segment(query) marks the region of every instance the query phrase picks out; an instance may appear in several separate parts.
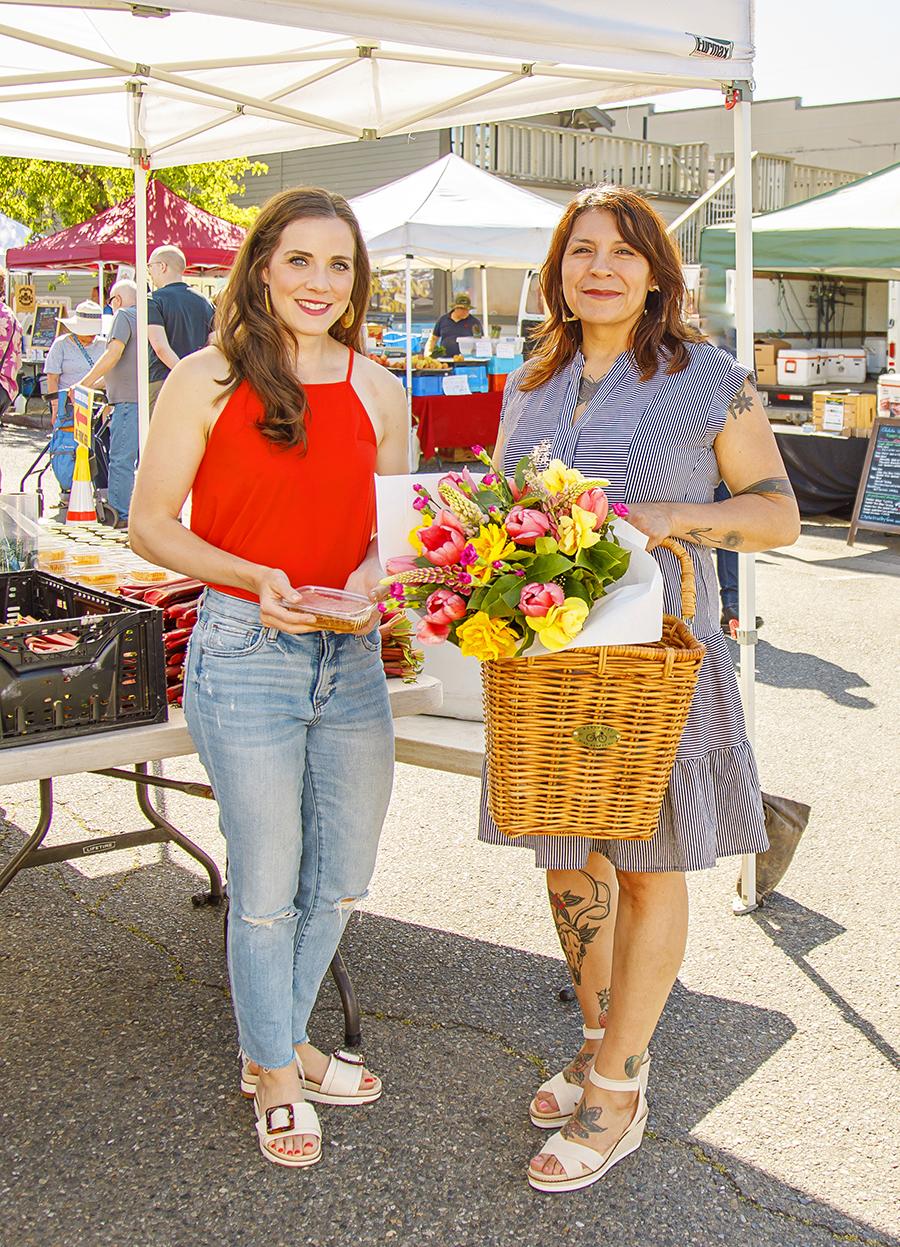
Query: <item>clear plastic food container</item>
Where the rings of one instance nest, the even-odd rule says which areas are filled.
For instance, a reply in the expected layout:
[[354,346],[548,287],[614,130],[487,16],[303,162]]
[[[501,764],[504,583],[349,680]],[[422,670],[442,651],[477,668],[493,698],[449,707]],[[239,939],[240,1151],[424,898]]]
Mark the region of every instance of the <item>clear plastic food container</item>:
[[360,595],[325,587],[306,585],[296,587],[295,591],[302,596],[300,602],[291,604],[289,609],[314,616],[318,627],[327,630],[344,633],[361,634],[368,633],[374,625],[375,604],[369,599]]

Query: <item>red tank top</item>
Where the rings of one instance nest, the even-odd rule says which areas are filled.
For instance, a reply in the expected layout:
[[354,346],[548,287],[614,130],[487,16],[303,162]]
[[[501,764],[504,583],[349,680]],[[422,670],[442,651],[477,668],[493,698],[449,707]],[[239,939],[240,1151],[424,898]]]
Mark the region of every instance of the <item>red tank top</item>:
[[[213,428],[192,488],[191,530],[211,545],[255,563],[284,570],[293,586],[313,584],[342,589],[350,573],[362,562],[374,530],[377,441],[371,421],[351,382],[354,354],[351,350],[345,381],[303,385],[308,398],[306,455],[297,447],[286,448],[265,438],[257,426],[263,415],[263,403],[245,380],[231,395]],[[212,585],[223,592],[252,601],[259,600],[253,594],[231,586]]]

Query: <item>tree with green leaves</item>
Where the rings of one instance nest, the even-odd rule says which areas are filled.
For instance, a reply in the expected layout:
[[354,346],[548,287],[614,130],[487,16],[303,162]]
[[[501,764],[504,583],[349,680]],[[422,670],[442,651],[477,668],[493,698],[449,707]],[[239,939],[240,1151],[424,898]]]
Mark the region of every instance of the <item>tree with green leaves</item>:
[[[9,157],[0,159],[0,212],[28,226],[38,235],[56,231],[84,221],[133,194],[133,172],[127,169]],[[243,194],[247,177],[267,173],[268,165],[240,157],[224,161],[162,169],[151,174],[188,201],[226,220],[246,227],[259,211],[256,207],[239,207],[231,201],[231,196]]]

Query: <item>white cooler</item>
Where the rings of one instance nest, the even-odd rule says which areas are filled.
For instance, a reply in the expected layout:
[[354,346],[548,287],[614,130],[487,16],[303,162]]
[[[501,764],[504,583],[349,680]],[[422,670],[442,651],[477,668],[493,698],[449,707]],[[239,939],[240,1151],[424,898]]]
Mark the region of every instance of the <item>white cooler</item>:
[[848,383],[856,383],[865,382],[867,373],[866,352],[864,348],[846,348],[838,352],[830,352],[828,356],[826,380]]
[[781,386],[798,386],[803,387],[817,385],[822,379],[822,352],[816,348],[810,349],[799,349],[779,350],[777,358],[777,383]]

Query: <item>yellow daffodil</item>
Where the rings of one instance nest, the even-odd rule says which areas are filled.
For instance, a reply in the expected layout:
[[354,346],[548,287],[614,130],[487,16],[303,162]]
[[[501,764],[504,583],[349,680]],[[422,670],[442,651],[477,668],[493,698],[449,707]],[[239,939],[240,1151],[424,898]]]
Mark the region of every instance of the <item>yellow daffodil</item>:
[[559,606],[552,606],[544,617],[532,617],[528,619],[528,624],[537,634],[540,641],[545,648],[553,652],[561,650],[582,631],[589,609],[588,604],[579,598],[569,597]]
[[497,573],[492,564],[496,560],[503,560],[515,552],[516,548],[504,526],[494,523],[481,526],[477,537],[471,538],[471,543],[478,556],[478,561],[467,569],[475,578],[485,583]]
[[504,619],[491,617],[480,610],[457,626],[456,633],[461,653],[465,656],[471,656],[480,661],[486,661],[513,656],[518,646],[520,639]]
[[559,522],[558,546],[561,552],[572,556],[582,549],[591,547],[600,540],[599,534],[593,531],[597,525],[597,515],[573,503],[571,510],[571,517],[562,517]]
[[422,556],[424,548],[419,535],[419,526],[412,528],[408,535],[408,541],[415,551],[416,555]]
[[561,460],[556,459],[551,461],[548,467],[541,475],[541,480],[550,493],[561,494],[571,488],[581,485],[585,479],[579,470],[567,467]]

